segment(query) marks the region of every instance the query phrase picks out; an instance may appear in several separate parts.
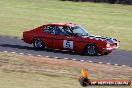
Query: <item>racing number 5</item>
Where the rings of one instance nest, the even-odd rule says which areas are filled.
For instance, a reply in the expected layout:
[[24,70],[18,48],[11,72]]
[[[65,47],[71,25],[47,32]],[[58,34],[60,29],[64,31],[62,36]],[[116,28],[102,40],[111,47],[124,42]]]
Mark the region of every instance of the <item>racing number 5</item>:
[[70,48],[70,41],[67,41],[66,44],[66,48]]
[[73,41],[69,41],[65,40],[63,42],[63,47],[66,48],[73,49]]

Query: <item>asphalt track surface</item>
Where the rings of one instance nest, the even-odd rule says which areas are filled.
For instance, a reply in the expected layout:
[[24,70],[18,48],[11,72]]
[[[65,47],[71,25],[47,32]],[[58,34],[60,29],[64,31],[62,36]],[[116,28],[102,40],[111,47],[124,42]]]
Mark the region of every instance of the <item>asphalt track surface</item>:
[[128,51],[114,50],[112,54],[100,56],[85,56],[81,55],[71,52],[56,50],[48,50],[50,49],[42,50],[38,50],[34,49],[32,45],[31,44],[27,44],[25,43],[20,39],[12,37],[0,36],[0,51],[3,52],[8,52],[22,54],[30,55],[39,56],[49,57],[58,59],[67,59],[80,61],[93,62],[93,63],[108,64],[122,66],[127,66],[132,67],[132,51]]

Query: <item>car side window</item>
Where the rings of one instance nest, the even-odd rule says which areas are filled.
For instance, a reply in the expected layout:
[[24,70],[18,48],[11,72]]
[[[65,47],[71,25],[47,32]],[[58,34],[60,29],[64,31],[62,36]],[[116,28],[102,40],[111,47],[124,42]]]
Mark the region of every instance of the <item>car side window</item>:
[[65,27],[64,25],[63,30],[64,30],[66,35],[73,35],[73,33],[70,27]]
[[69,27],[63,26],[45,26],[44,31],[45,32],[50,34],[61,35],[72,35],[73,34]]
[[55,26],[55,34],[60,35],[64,35],[64,31],[62,30],[62,26]]
[[45,26],[44,31],[44,32],[48,33],[53,34],[53,31],[54,27],[52,26]]
[[72,33],[69,29],[68,27],[64,26],[55,26],[55,34],[60,35],[71,35]]

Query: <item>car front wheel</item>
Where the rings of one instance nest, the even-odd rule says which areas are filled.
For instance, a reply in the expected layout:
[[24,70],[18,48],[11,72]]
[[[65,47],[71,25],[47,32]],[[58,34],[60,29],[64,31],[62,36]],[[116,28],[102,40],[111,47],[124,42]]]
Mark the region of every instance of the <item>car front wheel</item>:
[[90,56],[94,56],[98,55],[98,50],[97,46],[96,46],[92,44],[88,45],[87,45],[85,50],[85,54]]
[[44,49],[45,47],[45,45],[43,41],[39,39],[35,39],[34,41],[33,39],[33,46],[38,49]]

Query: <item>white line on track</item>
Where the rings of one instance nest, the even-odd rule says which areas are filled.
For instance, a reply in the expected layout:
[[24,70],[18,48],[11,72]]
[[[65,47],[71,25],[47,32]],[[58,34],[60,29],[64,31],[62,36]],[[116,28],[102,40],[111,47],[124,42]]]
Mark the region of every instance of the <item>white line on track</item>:
[[41,57],[41,55],[36,55],[39,57]]
[[68,60],[70,58],[65,58],[63,59]]
[[92,62],[94,61],[87,61],[91,63]]
[[60,57],[55,57],[53,58],[58,59]]
[[74,61],[76,61],[76,59],[71,59]]
[[118,66],[118,64],[113,64],[116,66]]
[[112,63],[105,63],[109,65]]
[[25,53],[18,53],[22,55]]
[[[62,59],[68,60],[70,58],[64,58]],[[15,54],[17,52],[12,52],[10,53]],[[38,55],[36,56],[41,57],[43,55]],[[86,60],[81,60],[79,61],[84,62]],[[114,64],[112,65],[118,66],[118,64]],[[6,53],[9,51],[2,51]],[[25,53],[18,53],[22,55]],[[33,54],[26,54],[30,56]],[[48,58],[51,56],[44,56]],[[60,57],[53,57],[57,59]],[[71,59],[75,61],[78,59]],[[91,63],[94,61],[87,61]],[[104,62],[97,62],[101,64]],[[105,63],[109,65],[112,63]],[[123,66],[128,66],[126,65],[120,65]]]
[[48,58],[51,56],[46,56]]
[[11,52],[13,54],[17,52]]
[[123,65],[121,66],[125,66],[127,65]]
[[32,55],[30,54],[26,54],[30,56]]
[[2,51],[6,53],[9,51]]
[[84,60],[79,60],[82,62],[84,62]]
[[97,62],[101,64],[104,62]]

